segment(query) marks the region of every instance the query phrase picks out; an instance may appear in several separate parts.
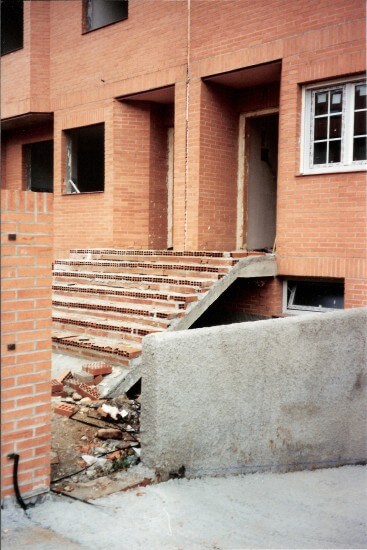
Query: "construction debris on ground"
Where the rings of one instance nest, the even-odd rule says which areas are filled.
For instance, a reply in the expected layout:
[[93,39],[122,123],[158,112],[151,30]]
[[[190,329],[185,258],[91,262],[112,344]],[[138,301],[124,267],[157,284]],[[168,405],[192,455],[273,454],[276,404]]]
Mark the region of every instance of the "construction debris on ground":
[[[61,422],[62,426],[57,428],[58,433],[54,433],[51,458],[52,472],[52,489],[58,492],[70,492],[75,490],[77,484],[81,484],[119,471],[126,470],[140,462],[140,396],[136,395],[132,400],[125,395],[112,399],[100,398],[98,386],[102,379],[113,371],[111,365],[101,362],[84,364],[81,372],[67,371],[52,380],[51,386],[54,415],[54,425]],[[73,423],[79,423],[78,430],[74,429]]]

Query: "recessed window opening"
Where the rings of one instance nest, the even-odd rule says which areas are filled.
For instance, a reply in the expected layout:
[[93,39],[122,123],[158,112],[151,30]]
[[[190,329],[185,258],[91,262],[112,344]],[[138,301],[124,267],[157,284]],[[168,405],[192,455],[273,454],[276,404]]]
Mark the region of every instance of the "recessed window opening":
[[286,310],[295,311],[327,311],[344,308],[344,284],[341,282],[314,281],[289,280],[285,282],[286,298]]
[[26,180],[26,189],[36,192],[53,192],[53,140],[48,141],[38,142],[35,143],[24,145],[25,158]]
[[1,0],[1,56],[23,48],[23,0]]
[[126,19],[128,16],[128,0],[85,0],[85,30],[88,32],[111,24]]
[[366,81],[345,82],[320,88],[305,88],[305,99],[303,165],[302,169],[305,173],[353,170],[360,170],[366,167],[367,161],[367,88]]
[[78,193],[99,192],[104,191],[104,123],[69,130],[65,132],[67,140],[66,192],[70,194]]

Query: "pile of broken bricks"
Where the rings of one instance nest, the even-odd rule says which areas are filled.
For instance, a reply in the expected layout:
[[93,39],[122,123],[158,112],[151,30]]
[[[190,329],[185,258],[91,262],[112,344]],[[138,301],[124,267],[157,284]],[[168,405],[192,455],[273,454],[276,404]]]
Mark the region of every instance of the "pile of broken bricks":
[[[112,399],[100,399],[98,385],[104,377],[112,372],[112,367],[103,362],[84,364],[82,372],[66,372],[51,381],[52,396],[61,398],[59,403],[55,406],[54,412],[71,420],[75,420],[98,429],[92,437],[83,437],[80,449],[82,461],[78,461],[78,465],[82,467],[77,478],[73,477],[75,481],[80,482],[113,472],[122,469],[126,469],[138,463],[140,459],[140,399],[130,399],[126,396],[122,396]],[[63,489],[67,490],[67,485],[63,484]]]

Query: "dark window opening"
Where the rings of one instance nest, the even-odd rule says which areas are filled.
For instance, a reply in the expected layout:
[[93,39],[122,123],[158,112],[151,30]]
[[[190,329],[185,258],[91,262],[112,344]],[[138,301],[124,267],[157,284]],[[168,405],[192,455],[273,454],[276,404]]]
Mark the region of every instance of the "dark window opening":
[[46,141],[29,144],[24,146],[25,158],[26,180],[26,189],[36,192],[53,192],[53,142],[51,139],[50,141]]
[[340,282],[287,281],[287,309],[292,310],[318,311],[340,309],[344,309],[344,285]]
[[65,132],[67,137],[67,171],[66,192],[71,194],[75,193],[98,192],[104,191],[104,124],[98,124],[70,130]]
[[128,16],[128,0],[85,0],[85,31],[88,32],[111,24],[126,19]]
[[1,55],[3,55],[23,48],[23,0],[1,0]]

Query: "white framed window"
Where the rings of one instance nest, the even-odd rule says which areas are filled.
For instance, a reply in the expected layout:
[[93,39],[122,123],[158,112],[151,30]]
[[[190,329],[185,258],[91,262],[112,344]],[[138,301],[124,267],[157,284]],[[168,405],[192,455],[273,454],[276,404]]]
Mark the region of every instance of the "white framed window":
[[326,312],[344,308],[344,283],[340,281],[335,281],[302,279],[290,279],[283,282],[283,312],[290,314],[298,314],[308,312]]
[[307,86],[303,88],[302,136],[301,159],[301,172],[306,174],[366,170],[367,166],[367,87],[366,80],[359,78],[358,80],[338,82],[329,84]]

